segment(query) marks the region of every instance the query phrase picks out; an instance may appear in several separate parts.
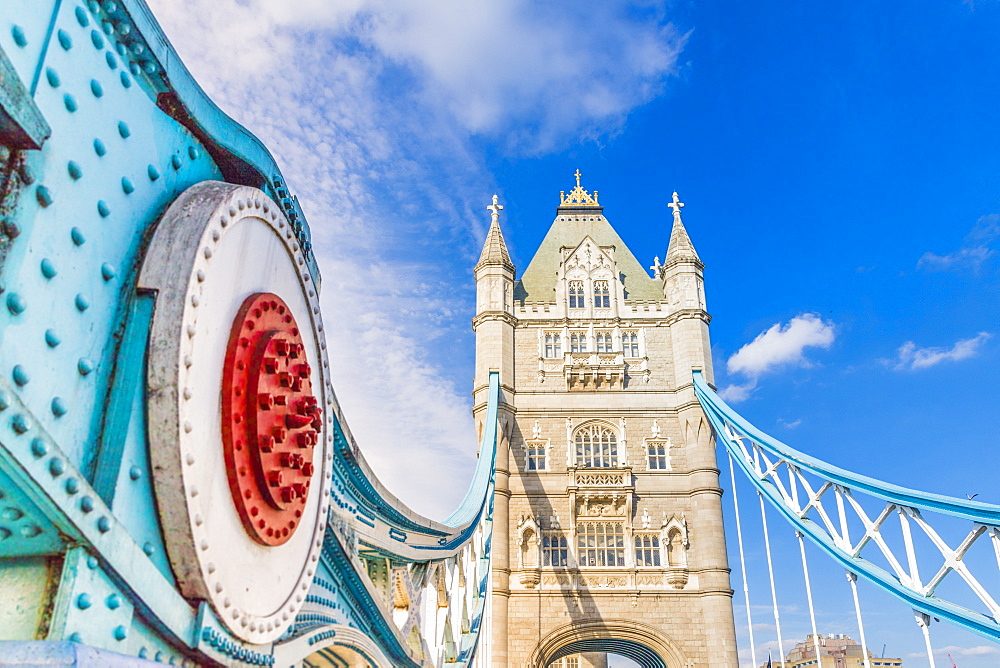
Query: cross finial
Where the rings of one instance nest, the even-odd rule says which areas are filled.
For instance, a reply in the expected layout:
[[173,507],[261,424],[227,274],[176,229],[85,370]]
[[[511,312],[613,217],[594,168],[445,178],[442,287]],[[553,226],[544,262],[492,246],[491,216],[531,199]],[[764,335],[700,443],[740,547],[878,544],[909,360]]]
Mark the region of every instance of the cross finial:
[[579,169],[577,169],[575,173],[576,182],[576,186],[579,188],[581,184],[581,173]]
[[498,197],[495,193],[492,198],[492,204],[486,207],[491,213],[491,224],[498,225],[499,221],[499,211],[503,210],[503,206],[498,204]]
[[673,214],[675,218],[679,218],[681,214],[680,209],[686,205],[679,201],[678,193],[674,190],[672,197],[672,202],[667,204],[668,207],[673,209]]

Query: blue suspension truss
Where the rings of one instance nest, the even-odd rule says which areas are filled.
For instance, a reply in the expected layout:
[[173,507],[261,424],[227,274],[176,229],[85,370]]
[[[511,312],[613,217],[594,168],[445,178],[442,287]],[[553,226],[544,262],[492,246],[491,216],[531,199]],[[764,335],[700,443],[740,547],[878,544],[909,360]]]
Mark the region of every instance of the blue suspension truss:
[[[694,372],[694,390],[715,432],[743,474],[795,529],[811,539],[825,554],[845,568],[916,610],[1000,643],[1000,606],[983,585],[964,558],[975,543],[985,540],[991,542],[1000,570],[1000,506],[948,497],[906,488],[850,472],[805,454],[760,431],[728,406],[707,383],[699,370]],[[971,609],[935,594],[944,577],[954,573],[967,584],[986,612]],[[935,576],[921,580],[918,557],[910,536],[918,530],[940,551],[940,563],[934,562]],[[944,515],[972,523],[964,539],[953,548],[932,525]],[[894,549],[881,534],[884,523],[893,515],[899,516],[904,546]],[[858,500],[866,496],[886,504],[873,519]],[[892,570],[886,569],[866,558],[865,550],[877,549]],[[851,540],[848,519],[863,523],[865,536]],[[835,509],[828,513],[823,503],[833,497]]]

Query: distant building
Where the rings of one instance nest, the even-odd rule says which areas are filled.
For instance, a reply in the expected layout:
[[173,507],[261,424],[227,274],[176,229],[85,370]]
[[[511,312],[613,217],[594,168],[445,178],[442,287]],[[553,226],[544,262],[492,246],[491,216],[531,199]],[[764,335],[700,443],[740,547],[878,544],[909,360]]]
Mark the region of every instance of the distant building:
[[[831,634],[826,636],[818,635],[819,655],[819,662],[817,663],[814,639],[812,635],[796,645],[787,655],[784,664],[779,660],[771,660],[771,668],[802,668],[815,666],[819,668],[853,668],[865,666],[863,650],[860,644],[844,634]],[[904,666],[901,658],[892,658],[874,657],[869,651],[869,663],[872,668],[880,668],[887,667],[896,668]],[[767,662],[763,662],[762,668],[767,668]]]

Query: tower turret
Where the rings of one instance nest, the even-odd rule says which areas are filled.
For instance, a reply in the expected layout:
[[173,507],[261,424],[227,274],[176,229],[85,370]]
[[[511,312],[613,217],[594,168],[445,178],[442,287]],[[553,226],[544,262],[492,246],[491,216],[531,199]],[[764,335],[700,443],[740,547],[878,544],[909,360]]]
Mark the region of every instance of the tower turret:
[[[686,386],[691,384],[691,370],[695,368],[702,369],[710,383],[714,381],[708,340],[708,324],[710,319],[706,305],[703,274],[704,266],[697,253],[682,221],[681,210],[684,206],[675,190],[672,195],[672,201],[666,205],[673,210],[672,230],[664,263],[659,270],[669,316],[677,319],[677,325],[671,329],[689,344],[680,350],[675,369],[677,387]],[[691,345],[699,340],[702,345]]]
[[491,212],[491,223],[479,261],[474,268],[477,290],[477,311],[472,323],[476,336],[476,373],[475,386],[476,404],[479,405],[479,394],[487,389],[489,369],[499,369],[501,384],[509,385],[512,380],[513,366],[513,328],[516,322],[513,312],[513,288],[515,268],[511,261],[499,224],[499,213],[504,207],[498,204],[498,196],[494,194],[491,205],[486,208]]

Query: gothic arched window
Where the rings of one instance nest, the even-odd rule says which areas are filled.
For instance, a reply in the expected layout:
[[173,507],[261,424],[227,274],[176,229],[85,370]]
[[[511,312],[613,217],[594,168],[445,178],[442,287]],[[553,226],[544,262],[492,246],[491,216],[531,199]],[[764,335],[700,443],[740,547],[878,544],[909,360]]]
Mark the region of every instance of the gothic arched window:
[[610,300],[609,285],[607,280],[594,281],[594,308],[610,308]]
[[624,332],[622,336],[623,348],[623,353],[625,357],[639,357],[639,338],[637,332]]
[[584,292],[583,281],[569,281],[569,308],[584,308]]
[[562,357],[561,335],[555,332],[547,332],[544,339],[545,347],[545,357],[549,358]]
[[611,332],[598,332],[596,336],[597,353],[612,353],[613,341]]
[[577,466],[597,468],[605,468],[617,466],[618,459],[617,437],[613,430],[606,426],[599,424],[591,424],[583,427],[576,432],[575,438]]

